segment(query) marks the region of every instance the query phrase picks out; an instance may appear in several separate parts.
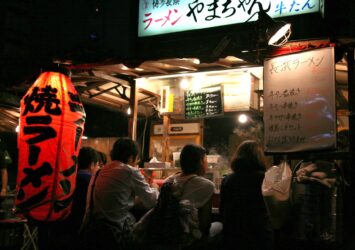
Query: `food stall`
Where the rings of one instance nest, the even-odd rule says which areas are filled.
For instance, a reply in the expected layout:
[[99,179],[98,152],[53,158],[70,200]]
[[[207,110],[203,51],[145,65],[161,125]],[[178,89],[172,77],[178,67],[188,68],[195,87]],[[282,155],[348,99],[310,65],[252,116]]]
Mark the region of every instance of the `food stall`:
[[[204,142],[204,138],[209,139],[205,134],[206,126],[206,119],[212,120],[230,116],[237,116],[242,113],[247,114],[252,113],[261,116],[262,100],[260,93],[262,86],[262,67],[255,66],[236,69],[211,71],[140,78],[136,79],[137,87],[159,94],[161,98],[156,108],[160,117],[151,127],[149,141],[149,156],[151,162],[145,164],[145,170],[159,182],[173,172],[179,171],[179,153],[185,144],[192,143],[198,144],[205,147],[208,153],[209,168],[205,176],[214,182],[219,191],[221,179],[229,170],[229,159],[242,139],[236,140],[228,146],[224,156]],[[157,162],[168,163],[158,165]]]

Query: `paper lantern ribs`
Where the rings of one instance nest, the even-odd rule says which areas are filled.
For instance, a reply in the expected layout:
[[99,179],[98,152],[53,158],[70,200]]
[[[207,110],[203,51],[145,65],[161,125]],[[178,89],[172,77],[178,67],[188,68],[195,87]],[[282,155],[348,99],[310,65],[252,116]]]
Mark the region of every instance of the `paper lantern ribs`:
[[78,95],[69,78],[61,73],[53,72],[43,72],[21,100],[20,129],[18,138],[19,156],[17,183],[17,194],[16,205],[20,213],[31,219],[38,221],[54,221],[64,219],[70,212],[75,183],[77,166],[77,157],[81,141],[85,119],[85,112]]

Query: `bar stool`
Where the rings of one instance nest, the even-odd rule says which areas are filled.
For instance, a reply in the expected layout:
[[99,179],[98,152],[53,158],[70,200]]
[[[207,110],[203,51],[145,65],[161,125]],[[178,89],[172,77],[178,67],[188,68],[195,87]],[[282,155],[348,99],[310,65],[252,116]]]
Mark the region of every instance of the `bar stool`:
[[16,218],[11,218],[0,220],[0,249],[18,249],[25,250],[29,249],[38,250],[38,231],[37,227],[30,226],[25,218],[14,217]]
[[23,244],[21,250],[31,249],[36,250],[38,249],[38,229],[36,226],[32,226],[27,223],[27,220],[26,223],[24,225],[24,239]]

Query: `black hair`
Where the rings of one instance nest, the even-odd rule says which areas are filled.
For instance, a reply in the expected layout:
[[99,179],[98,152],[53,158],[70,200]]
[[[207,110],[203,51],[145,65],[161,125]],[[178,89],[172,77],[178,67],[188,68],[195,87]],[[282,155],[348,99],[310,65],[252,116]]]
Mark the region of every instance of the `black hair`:
[[242,168],[247,168],[251,170],[251,171],[255,170],[260,171],[265,171],[265,159],[264,154],[261,147],[256,141],[252,140],[246,140],[241,143],[238,147],[233,157],[231,164],[231,168],[234,172]]
[[138,149],[138,145],[131,139],[127,137],[122,137],[117,140],[114,144],[112,149],[110,153],[110,158],[111,156],[112,161],[116,160],[121,162],[127,164],[130,157],[134,158],[135,160],[138,155],[139,151]]
[[90,147],[84,147],[80,149],[78,157],[78,169],[88,169],[91,165],[93,163],[97,163],[99,160],[99,156],[96,150]]
[[194,144],[188,144],[186,145],[185,145],[181,152],[180,156],[180,160],[181,168],[184,174],[196,174],[200,171],[201,165],[201,161],[206,155],[206,150],[201,146]]
[[106,154],[100,151],[97,151],[99,155],[99,162],[103,164],[104,166],[107,162],[107,159]]

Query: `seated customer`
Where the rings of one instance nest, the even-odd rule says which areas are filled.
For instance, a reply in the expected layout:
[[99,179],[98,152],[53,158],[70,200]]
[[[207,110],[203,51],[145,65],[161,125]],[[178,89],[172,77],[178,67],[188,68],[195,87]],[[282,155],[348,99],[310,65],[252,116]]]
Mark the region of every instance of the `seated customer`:
[[215,187],[213,182],[203,177],[208,166],[207,161],[206,150],[201,146],[193,144],[187,144],[182,150],[180,156],[180,161],[182,172],[169,177],[165,182],[173,182],[175,187],[180,191],[180,200],[189,200],[198,210],[199,228],[202,234],[201,242],[205,242],[209,235],[211,224],[210,218],[212,207],[212,197]]
[[96,150],[90,147],[84,147],[80,149],[78,157],[78,170],[76,180],[76,188],[74,192],[72,211],[70,217],[73,223],[71,226],[75,228],[76,232],[78,232],[85,213],[86,202],[89,183],[91,178],[93,174],[95,174],[99,167],[98,165],[99,161],[99,156]]
[[237,149],[233,158],[231,165],[233,173],[225,177],[222,182],[220,196],[220,212],[223,224],[223,249],[230,250],[234,249],[243,250],[273,250],[273,234],[270,222],[264,202],[262,194],[261,187],[263,181],[265,169],[265,163],[263,151],[256,141],[249,140],[241,143]]
[[72,209],[70,214],[65,220],[53,223],[48,228],[48,244],[51,244],[50,248],[54,250],[58,249],[65,249],[70,250],[79,249],[79,246],[77,244],[79,233],[80,228],[85,212],[86,204],[86,200],[89,183],[92,176],[98,169],[98,156],[97,151],[90,147],[84,147],[80,149],[78,156],[78,169],[76,179],[76,187],[73,196]]
[[83,221],[82,228],[83,242],[82,249],[128,249],[130,246],[130,232],[132,231],[135,220],[133,216],[129,211],[134,205],[135,197],[138,196],[145,207],[150,208],[156,204],[159,193],[157,189],[150,187],[137,167],[138,155],[138,146],[134,141],[128,138],[119,138],[114,144],[111,154],[112,161],[104,167],[91,179],[89,188],[86,213]]

